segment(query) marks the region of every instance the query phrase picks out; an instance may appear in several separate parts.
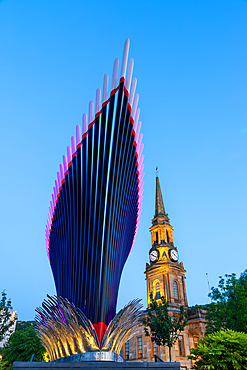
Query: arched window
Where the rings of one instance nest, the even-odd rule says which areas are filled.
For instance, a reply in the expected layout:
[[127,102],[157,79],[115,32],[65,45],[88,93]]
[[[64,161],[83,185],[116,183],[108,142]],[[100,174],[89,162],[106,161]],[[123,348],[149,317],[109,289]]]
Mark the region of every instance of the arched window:
[[178,286],[176,281],[173,281],[173,285],[174,299],[179,299],[178,292]]
[[161,298],[160,291],[160,284],[158,281],[156,284],[156,297],[155,298],[156,300]]

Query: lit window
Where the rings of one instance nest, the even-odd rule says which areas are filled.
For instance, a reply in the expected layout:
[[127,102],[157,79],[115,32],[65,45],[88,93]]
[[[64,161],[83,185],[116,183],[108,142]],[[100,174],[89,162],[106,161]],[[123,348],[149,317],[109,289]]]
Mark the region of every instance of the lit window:
[[137,350],[138,358],[142,358],[143,356],[143,352],[142,341],[142,337],[138,337],[137,340]]
[[183,336],[178,336],[179,353],[179,354],[182,358],[183,357],[185,356],[184,351]]
[[158,281],[156,284],[156,297],[155,298],[156,300],[161,298],[160,291],[160,284]]
[[124,349],[124,354],[125,360],[129,360],[129,342],[128,340],[125,344]]
[[175,299],[179,299],[178,292],[178,286],[176,281],[173,281],[173,287],[174,297]]

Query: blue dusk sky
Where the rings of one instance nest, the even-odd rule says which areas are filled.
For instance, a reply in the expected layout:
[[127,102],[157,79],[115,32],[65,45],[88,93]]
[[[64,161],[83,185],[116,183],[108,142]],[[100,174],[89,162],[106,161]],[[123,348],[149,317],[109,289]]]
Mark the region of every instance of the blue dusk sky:
[[130,58],[134,58],[134,76],[138,79],[137,90],[139,94],[145,159],[145,179],[142,217],[136,242],[123,271],[118,300],[118,310],[131,299],[141,297],[145,307],[147,301],[144,271],[151,243],[149,229],[154,212],[155,186],[155,167],[159,166],[159,174],[165,206],[174,229],[174,241],[186,271],[186,283],[189,305],[209,303],[206,272],[212,287],[218,285],[218,276],[235,272],[237,276],[247,268],[247,83],[247,0],[174,0],[150,1],[14,0],[0,1],[0,138],[1,170],[0,193],[1,200],[0,223],[1,244],[0,291],[6,289],[20,320],[33,320],[35,307],[40,305],[47,294],[55,294],[54,282],[46,253],[44,234],[47,213],[57,171],[77,125],[81,123],[83,113],[88,112],[89,100],[95,100],[96,89],[103,87],[103,73],[108,73],[111,81],[114,58],[119,57],[121,62],[125,38],[130,38]]

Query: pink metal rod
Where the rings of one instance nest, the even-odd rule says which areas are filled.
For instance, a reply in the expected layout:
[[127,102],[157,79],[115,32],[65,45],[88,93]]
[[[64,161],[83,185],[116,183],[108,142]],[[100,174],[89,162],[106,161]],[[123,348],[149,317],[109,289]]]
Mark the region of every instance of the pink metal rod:
[[122,63],[121,73],[120,78],[125,78],[126,72],[127,64],[129,49],[129,45],[130,43],[129,39],[126,39],[124,47],[124,49]]
[[58,197],[59,191],[59,187],[58,182],[59,181],[55,180],[55,183],[57,195]]
[[140,170],[140,173],[142,173],[144,169],[144,163],[143,163]]
[[53,187],[53,192],[55,199],[55,205],[56,207],[56,202],[57,196],[56,187]]
[[134,100],[133,106],[131,114],[131,116],[134,120],[136,112],[136,111],[138,104],[139,98],[139,94],[136,94]]
[[136,133],[138,124],[138,122],[140,114],[140,109],[138,108],[135,115],[134,120],[134,124],[133,128],[135,133]]
[[76,145],[79,145],[81,141],[81,129],[80,125],[77,125],[76,128]]
[[94,105],[93,101],[90,101],[89,106],[89,127],[92,122],[93,122],[94,118],[93,119],[94,115]]
[[132,78],[134,64],[134,60],[132,58],[129,63],[127,75],[126,84],[126,88],[129,93],[130,90],[130,86]]
[[132,82],[130,93],[129,99],[129,103],[132,108],[132,106],[133,102],[136,88],[137,83],[137,79],[135,77]]
[[136,150],[138,155],[138,157],[140,157],[140,153],[139,155],[140,151],[140,148],[143,136],[142,132],[139,136],[138,145]]
[[68,165],[72,160],[72,156],[71,147],[69,146],[67,146],[67,151]]
[[[142,122],[140,120],[137,125],[137,131],[136,129],[135,139],[136,143],[139,143],[139,139],[138,141],[140,132]],[[140,111],[138,108],[137,113],[138,111],[139,110]]]
[[86,133],[88,128],[87,127],[87,115],[85,112],[83,115],[83,127],[82,125],[83,129],[83,132],[82,130],[83,134],[84,136],[85,134]]
[[140,156],[141,157],[144,146],[144,144],[141,144],[138,156]]
[[117,84],[117,78],[118,72],[119,60],[117,57],[114,62],[113,72],[112,81],[111,87],[111,91],[115,89]]
[[103,90],[103,103],[102,101],[103,105],[107,100],[108,96],[108,88],[109,78],[108,74],[106,74],[104,75]]
[[59,172],[57,172],[58,185],[59,187],[60,188],[62,184],[61,183],[61,173]]
[[96,115],[99,111],[100,113],[101,105],[101,90],[98,88],[96,91],[96,104],[95,113]]
[[75,136],[72,136],[71,139],[72,152],[72,156],[76,151],[76,141]]
[[65,173],[68,169],[68,167],[67,156],[65,155],[63,155],[63,159],[64,171]]
[[62,164],[60,164],[60,170],[61,182],[62,184],[62,180],[64,179],[64,168]]
[[53,213],[56,205],[55,200],[55,196],[56,195],[52,194],[52,198],[53,208]]
[[142,157],[138,157],[138,160],[140,158],[138,165],[138,170],[140,173],[140,169],[144,159],[144,155],[140,156]]
[[142,181],[144,176],[144,172],[143,172],[140,177],[140,183]]

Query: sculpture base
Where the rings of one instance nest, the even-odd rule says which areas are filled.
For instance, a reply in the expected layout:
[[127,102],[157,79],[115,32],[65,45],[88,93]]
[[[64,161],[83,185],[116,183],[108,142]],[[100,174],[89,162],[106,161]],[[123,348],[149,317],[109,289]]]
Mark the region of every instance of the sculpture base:
[[72,363],[38,362],[14,362],[13,366],[13,370],[81,370],[96,370],[100,369],[111,370],[119,369],[124,370],[150,369],[157,370],[180,370],[180,363],[176,362],[158,362],[124,362],[122,363],[98,361],[99,362],[82,362]]
[[113,352],[99,351],[95,351],[93,352],[89,352],[77,354],[61,358],[54,361],[52,362],[55,363],[69,363],[88,362],[104,361],[113,362],[124,362],[123,357]]

